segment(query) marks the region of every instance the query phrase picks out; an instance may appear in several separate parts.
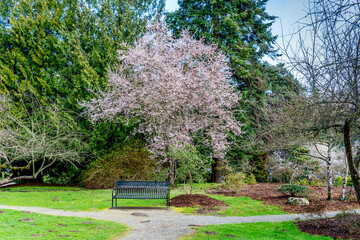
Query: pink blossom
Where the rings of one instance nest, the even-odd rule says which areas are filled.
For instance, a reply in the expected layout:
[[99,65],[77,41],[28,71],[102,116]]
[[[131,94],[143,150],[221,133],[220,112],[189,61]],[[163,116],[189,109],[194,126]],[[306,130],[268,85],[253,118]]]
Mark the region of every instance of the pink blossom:
[[93,121],[104,120],[114,120],[117,115],[122,114],[129,118],[137,118],[141,119],[138,131],[144,134],[147,138],[148,147],[155,155],[164,157],[169,147],[173,145],[181,147],[192,143],[192,134],[202,131],[207,135],[206,141],[212,148],[217,157],[223,158],[229,144],[227,140],[229,131],[236,135],[241,133],[241,125],[233,116],[234,109],[238,109],[239,93],[230,85],[231,75],[227,59],[215,45],[207,45],[202,41],[195,40],[186,32],[182,33],[181,38],[177,39],[169,35],[169,30],[159,24],[150,28],[149,32],[129,51],[119,51],[119,58],[123,63],[117,67],[116,71],[109,74],[109,83],[108,90],[100,93],[97,98],[83,105],[87,107],[87,113]]

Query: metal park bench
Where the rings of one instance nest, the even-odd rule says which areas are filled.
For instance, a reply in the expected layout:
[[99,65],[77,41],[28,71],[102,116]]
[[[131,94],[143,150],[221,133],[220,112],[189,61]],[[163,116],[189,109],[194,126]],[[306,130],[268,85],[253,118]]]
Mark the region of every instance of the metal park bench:
[[168,210],[170,199],[170,181],[116,181],[116,185],[112,192],[112,208],[114,208],[114,200],[115,202],[115,207],[117,207],[117,199],[166,199],[166,205]]

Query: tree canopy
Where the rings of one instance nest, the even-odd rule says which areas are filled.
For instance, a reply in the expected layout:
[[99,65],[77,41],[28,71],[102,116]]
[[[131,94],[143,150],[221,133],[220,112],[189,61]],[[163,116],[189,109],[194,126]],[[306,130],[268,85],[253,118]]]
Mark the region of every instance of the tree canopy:
[[23,100],[24,96],[31,94],[44,103],[48,101],[54,101],[63,102],[67,108],[76,110],[79,100],[89,98],[90,94],[89,89],[97,87],[101,88],[106,85],[108,68],[117,62],[116,51],[120,49],[123,42],[130,43],[134,42],[136,38],[144,32],[147,21],[163,11],[164,0],[148,0],[144,1],[122,0],[115,1],[105,0],[83,0],[79,1],[65,0],[19,0],[17,1],[2,1],[2,10],[0,16],[0,94],[11,95],[16,100]]
[[229,130],[237,135],[241,133],[240,124],[233,116],[233,110],[238,105],[239,95],[229,83],[231,76],[225,56],[213,45],[206,45],[201,41],[193,39],[188,33],[183,32],[180,39],[175,39],[168,33],[168,29],[156,24],[144,38],[140,39],[135,47],[125,52],[120,52],[122,64],[118,66],[116,72],[111,72],[109,80],[109,89],[87,104],[88,114],[94,121],[103,119],[116,119],[121,113],[130,118],[136,118],[141,121],[138,130],[146,136],[149,148],[159,159],[164,158],[170,146],[183,147],[187,144],[193,144],[193,136],[200,132],[205,144],[212,147],[214,156],[224,157],[229,143],[227,138]]
[[276,38],[272,34],[270,28],[275,18],[264,11],[267,0],[219,0],[215,1],[197,0],[180,0],[178,3],[180,7],[177,11],[167,14],[167,21],[174,34],[179,35],[182,30],[187,29],[198,39],[204,38],[206,43],[216,43],[225,53],[230,59],[232,69],[235,82],[240,89],[252,87],[258,85],[256,75],[253,69],[258,67],[259,59],[266,54],[270,54],[274,52],[273,44]]

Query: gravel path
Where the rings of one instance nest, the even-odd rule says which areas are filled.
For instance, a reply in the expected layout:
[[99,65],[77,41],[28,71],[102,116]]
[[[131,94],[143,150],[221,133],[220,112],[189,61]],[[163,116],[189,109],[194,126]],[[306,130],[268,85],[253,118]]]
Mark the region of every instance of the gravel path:
[[[170,240],[177,239],[187,234],[193,233],[190,226],[219,224],[234,223],[256,222],[271,221],[269,222],[292,221],[299,219],[305,219],[317,217],[307,214],[270,215],[262,216],[240,217],[222,217],[212,216],[190,215],[184,215],[170,210],[148,209],[112,209],[101,211],[85,211],[77,212],[58,210],[40,207],[27,207],[0,205],[0,209],[10,209],[34,212],[38,213],[63,216],[86,217],[102,220],[108,220],[125,224],[131,227],[132,231],[122,239],[131,240],[150,239],[163,240]],[[329,212],[323,215],[325,217],[331,217],[340,212]],[[360,214],[360,209],[356,211]]]

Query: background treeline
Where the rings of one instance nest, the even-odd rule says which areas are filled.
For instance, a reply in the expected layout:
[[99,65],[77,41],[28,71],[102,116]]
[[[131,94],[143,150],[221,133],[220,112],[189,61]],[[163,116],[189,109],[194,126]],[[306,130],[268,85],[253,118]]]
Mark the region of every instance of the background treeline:
[[[233,78],[232,84],[236,87],[241,96],[240,105],[241,112],[236,115],[244,133],[236,138],[224,161],[214,158],[212,170],[207,173],[208,181],[220,181],[228,166],[234,171],[242,171],[248,174],[254,174],[257,181],[268,181],[267,172],[265,165],[268,158],[269,149],[265,147],[272,139],[265,129],[276,119],[278,110],[282,108],[285,101],[302,92],[300,85],[283,65],[272,66],[261,60],[265,55],[276,56],[277,52],[274,43],[276,36],[272,35],[270,28],[275,18],[266,12],[266,1],[250,0],[225,1],[179,0],[179,10],[171,13],[164,13],[164,0],[21,0],[17,1],[3,0],[0,3],[0,88],[2,116],[0,130],[2,135],[1,144],[0,166],[4,178],[11,175],[39,181],[66,183],[83,181],[79,176],[85,177],[91,186],[90,179],[98,180],[98,176],[105,178],[149,178],[164,177],[159,172],[152,174],[158,169],[145,148],[146,144],[141,134],[134,132],[137,126],[134,119],[126,119],[122,116],[118,116],[122,121],[107,122],[92,124],[87,120],[79,103],[91,100],[99,90],[103,90],[108,82],[108,72],[121,63],[118,59],[117,50],[124,50],[124,43],[132,45],[145,33],[148,25],[166,16],[166,22],[174,35],[179,36],[181,30],[189,30],[195,38],[218,45],[229,59]],[[111,177],[100,172],[117,166],[130,171],[118,171],[118,175]],[[132,165],[147,164],[150,173],[134,174],[139,171]],[[206,156],[212,150],[200,147],[196,150]],[[108,188],[112,179],[105,181]],[[80,173],[85,169],[90,169],[84,174]],[[135,172],[130,177],[128,172]]]

